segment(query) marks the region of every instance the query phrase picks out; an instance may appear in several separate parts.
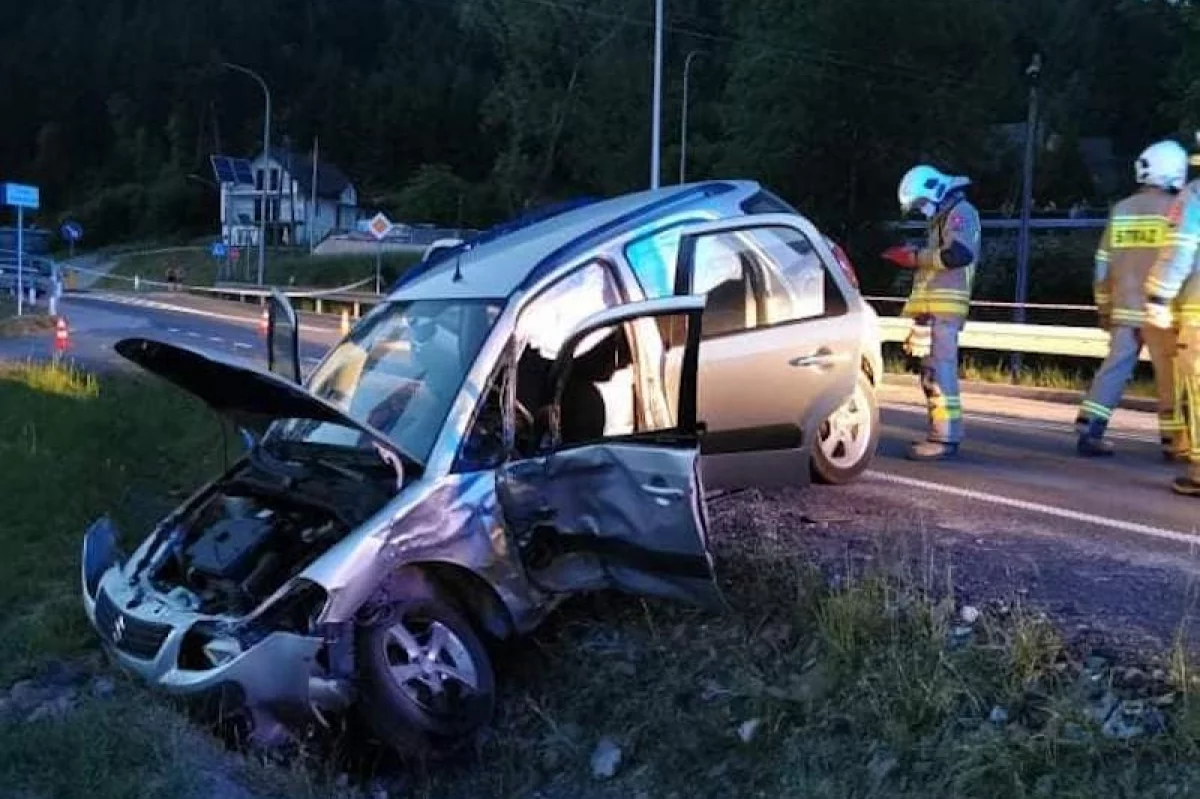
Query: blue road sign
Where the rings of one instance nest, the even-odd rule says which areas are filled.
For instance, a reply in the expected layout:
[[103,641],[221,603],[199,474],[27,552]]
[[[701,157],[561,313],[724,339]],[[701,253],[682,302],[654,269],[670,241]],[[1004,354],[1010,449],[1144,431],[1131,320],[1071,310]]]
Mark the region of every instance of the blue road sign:
[[61,227],[60,231],[63,238],[70,242],[77,242],[81,240],[83,236],[83,229],[80,223],[73,221],[67,221]]
[[38,187],[13,183],[4,183],[4,203],[10,206],[27,209],[38,209],[40,202],[40,193]]
[[222,242],[214,242],[211,246],[210,253],[214,259],[222,259],[226,257],[227,253],[227,246]]

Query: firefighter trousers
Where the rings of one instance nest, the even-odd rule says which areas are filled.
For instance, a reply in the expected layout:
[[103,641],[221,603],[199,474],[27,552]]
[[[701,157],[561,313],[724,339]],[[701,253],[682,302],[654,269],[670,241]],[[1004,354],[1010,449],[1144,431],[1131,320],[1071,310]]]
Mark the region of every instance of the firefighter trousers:
[[1200,322],[1183,326],[1178,336],[1177,378],[1182,387],[1179,393],[1179,413],[1185,418],[1186,434],[1189,444],[1187,453],[1188,465],[1187,476],[1194,482],[1200,482]]
[[1143,344],[1148,349],[1154,373],[1160,438],[1164,452],[1177,453],[1187,449],[1187,438],[1182,407],[1182,384],[1176,378],[1177,331],[1151,327],[1116,326],[1111,329],[1109,352],[1093,379],[1089,392],[1081,404],[1076,422],[1079,433],[1097,439],[1102,438],[1138,363]]
[[959,386],[958,361],[959,336],[963,326],[963,320],[934,318],[928,321],[931,327],[931,341],[930,352],[921,362],[921,385],[927,401],[929,424],[928,441],[947,444],[960,444],[964,436],[962,410]]

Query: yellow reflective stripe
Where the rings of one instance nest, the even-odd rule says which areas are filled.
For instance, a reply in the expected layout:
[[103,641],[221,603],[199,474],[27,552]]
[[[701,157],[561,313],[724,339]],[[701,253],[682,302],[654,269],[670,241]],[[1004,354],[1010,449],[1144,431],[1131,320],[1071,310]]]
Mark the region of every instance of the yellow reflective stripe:
[[1115,309],[1111,311],[1111,317],[1114,322],[1136,324],[1142,324],[1146,318],[1144,311],[1134,311],[1122,309]]
[[1111,222],[1110,245],[1112,249],[1123,249],[1161,247],[1168,238],[1168,229],[1166,217],[1138,216],[1114,217]]
[[1085,399],[1081,404],[1081,409],[1093,417],[1105,420],[1111,420],[1113,411],[1091,400]]
[[1098,250],[1095,256],[1095,261],[1103,263],[1108,263],[1109,259],[1109,255],[1107,250],[1102,249]]
[[1150,293],[1159,295],[1173,292],[1172,288],[1162,280],[1154,276],[1151,276],[1146,279],[1145,287]]

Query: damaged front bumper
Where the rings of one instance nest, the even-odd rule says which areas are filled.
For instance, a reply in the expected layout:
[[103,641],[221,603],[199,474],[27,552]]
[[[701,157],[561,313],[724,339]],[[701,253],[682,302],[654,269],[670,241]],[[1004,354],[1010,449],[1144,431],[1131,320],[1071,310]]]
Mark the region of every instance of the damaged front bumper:
[[317,655],[326,644],[324,638],[283,631],[270,631],[248,644],[227,633],[228,620],[182,609],[124,573],[111,524],[104,519],[90,527],[84,538],[81,576],[85,613],[109,653],[119,666],[160,690],[183,697],[232,692],[248,708],[265,710],[279,717],[313,710],[344,710],[352,700],[348,685],[325,677]]

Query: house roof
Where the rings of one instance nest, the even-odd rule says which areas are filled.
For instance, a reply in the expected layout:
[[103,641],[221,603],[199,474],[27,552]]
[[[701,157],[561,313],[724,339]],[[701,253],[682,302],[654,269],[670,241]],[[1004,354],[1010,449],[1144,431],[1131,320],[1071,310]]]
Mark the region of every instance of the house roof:
[[[270,157],[282,166],[298,183],[303,193],[310,194],[312,190],[312,179],[313,165],[311,156],[277,147],[270,150]],[[347,188],[353,185],[348,177],[342,170],[332,163],[318,159],[317,168],[317,193],[319,197],[327,199],[337,199]]]

